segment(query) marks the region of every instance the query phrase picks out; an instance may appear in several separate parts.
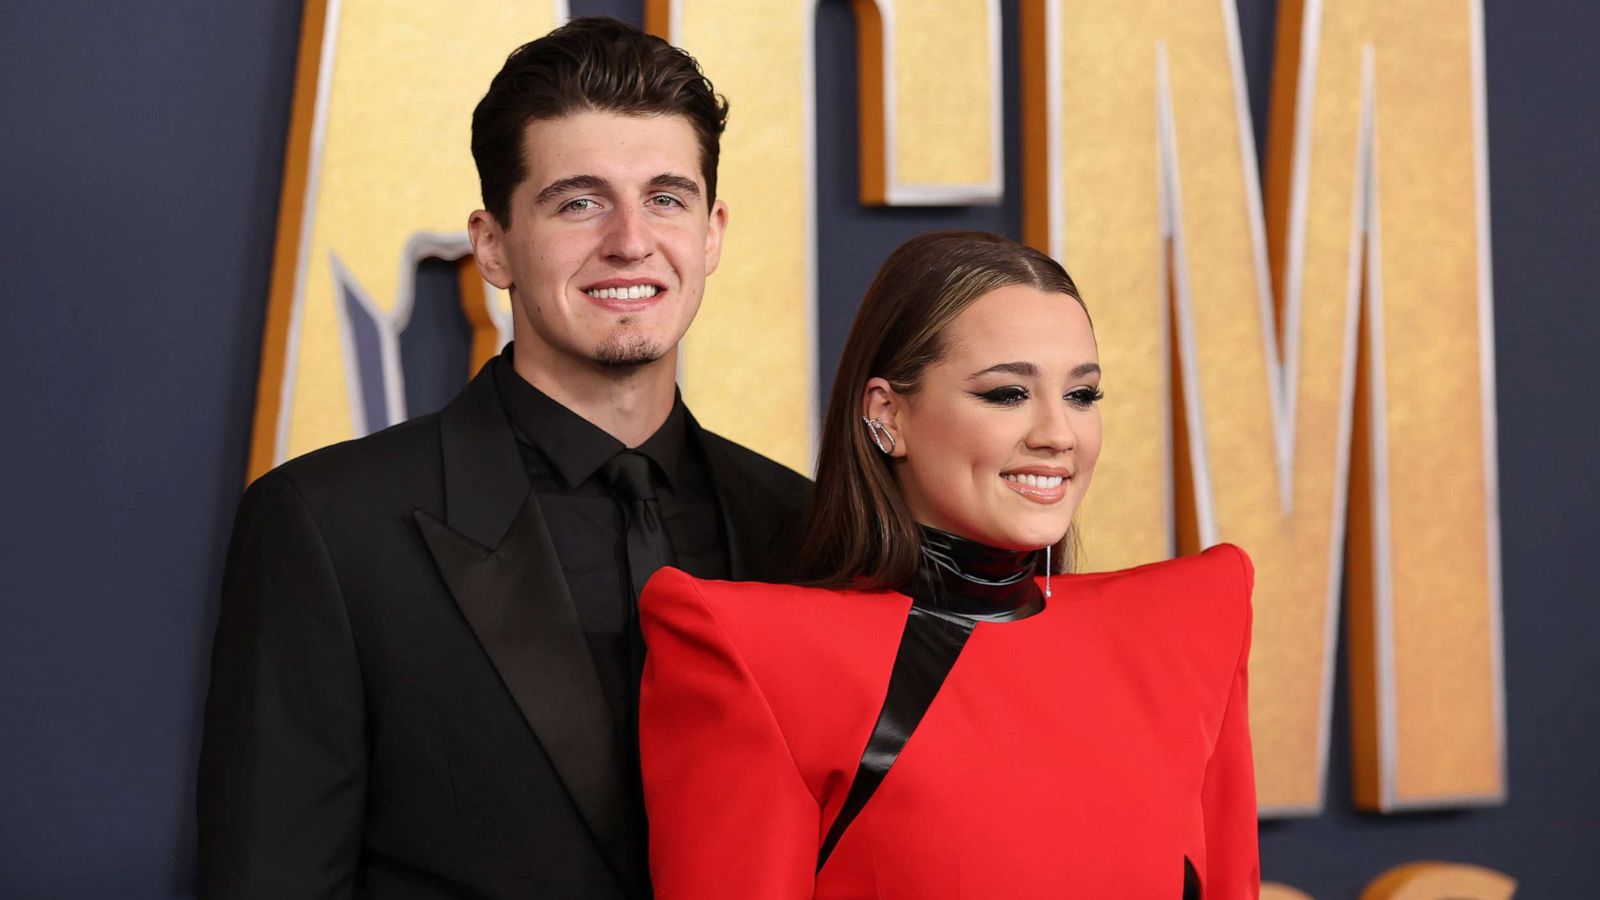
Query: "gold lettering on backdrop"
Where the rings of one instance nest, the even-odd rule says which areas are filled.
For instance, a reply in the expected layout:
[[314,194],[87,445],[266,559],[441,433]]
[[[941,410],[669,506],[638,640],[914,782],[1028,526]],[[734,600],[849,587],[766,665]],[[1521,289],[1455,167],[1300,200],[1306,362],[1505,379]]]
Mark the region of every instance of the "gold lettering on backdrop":
[[[1085,516],[1090,565],[1108,569],[1227,538],[1247,546],[1259,564],[1254,717],[1262,801],[1266,814],[1316,811],[1322,804],[1339,588],[1348,593],[1357,797],[1378,810],[1495,801],[1504,795],[1504,741],[1480,4],[1284,2],[1263,200],[1248,115],[1235,9],[1227,0],[1027,0],[1021,3],[1025,236],[1069,261],[1091,301],[1114,386],[1105,421],[1111,445]],[[464,255],[463,214],[478,203],[464,120],[508,49],[564,19],[565,4],[451,6],[377,0],[307,0],[250,462],[252,476],[285,458],[381,426],[406,414],[398,348],[418,259]],[[723,154],[721,190],[734,207],[729,251],[684,351],[685,392],[709,424],[801,470],[809,468],[815,408],[814,0],[759,5],[727,0],[647,0],[647,24],[693,51],[736,107]],[[992,202],[1001,182],[998,3],[988,0],[911,3],[858,0],[864,203]],[[506,304],[465,266],[459,279],[474,361],[493,353],[509,330]]]
[[1107,569],[1227,539],[1249,548],[1257,564],[1252,720],[1263,814],[1307,814],[1322,807],[1347,512],[1358,799],[1381,810],[1495,801],[1503,796],[1503,703],[1499,665],[1499,587],[1480,10],[1476,2],[1283,4],[1266,203],[1261,199],[1234,5],[1226,0],[1024,0],[1024,236],[1068,262],[1093,308],[1113,399],[1104,410],[1108,452],[1083,515],[1089,563]]
[[[1463,864],[1424,861],[1401,865],[1384,873],[1368,884],[1361,894],[1361,900],[1512,900],[1517,881],[1499,872],[1481,867]],[[1259,900],[1314,900],[1310,895],[1290,886],[1272,882],[1262,882]]]
[[1368,885],[1361,895],[1361,900],[1486,900],[1512,900],[1517,882],[1508,876],[1490,869],[1458,863],[1417,862],[1400,866],[1385,873]]
[[[816,277],[814,26],[816,0],[751,4],[745,0],[647,0],[646,26],[694,55],[718,89],[731,99],[732,115],[723,142],[718,191],[730,204],[731,219],[721,266],[709,282],[706,302],[682,348],[682,382],[685,398],[708,426],[803,472],[811,469],[817,387],[815,335]],[[855,0],[860,60],[863,201],[898,205],[994,202],[1000,198],[1002,167],[998,0]]]
[[[252,478],[286,458],[374,429],[403,416],[403,383],[395,342],[410,312],[415,264],[424,257],[458,258],[466,254],[465,215],[480,202],[466,131],[468,114],[511,48],[551,29],[566,17],[565,2],[506,4],[477,0],[451,5],[375,0],[308,0],[304,14],[250,463]],[[466,318],[473,324],[475,359],[493,352],[507,328],[503,297],[489,300],[469,265],[461,277]]]

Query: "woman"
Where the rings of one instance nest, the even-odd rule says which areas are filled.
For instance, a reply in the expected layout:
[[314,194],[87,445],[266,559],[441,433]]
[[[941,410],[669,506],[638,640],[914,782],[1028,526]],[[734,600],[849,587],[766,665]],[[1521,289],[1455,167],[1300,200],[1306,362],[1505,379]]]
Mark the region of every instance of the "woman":
[[640,618],[649,649],[641,699],[641,744],[654,880],[658,898],[1104,898],[1255,897],[1258,889],[1254,787],[1245,709],[1251,567],[1241,550],[1224,545],[1194,557],[1109,574],[1063,575],[1073,516],[1087,489],[1100,448],[1100,370],[1090,318],[1068,273],[1046,255],[992,234],[936,233],[911,240],[890,256],[862,303],[846,345],[824,425],[815,494],[800,558],[809,587],[699,581],[673,569],[659,572],[644,592]]

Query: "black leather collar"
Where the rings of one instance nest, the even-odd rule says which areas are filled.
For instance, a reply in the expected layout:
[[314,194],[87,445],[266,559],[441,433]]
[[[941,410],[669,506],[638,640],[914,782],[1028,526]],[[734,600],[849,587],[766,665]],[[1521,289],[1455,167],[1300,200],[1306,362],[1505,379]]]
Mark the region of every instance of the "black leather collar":
[[1034,575],[1042,566],[1041,552],[1003,550],[920,524],[921,562],[911,582],[901,590],[913,599],[914,606],[931,612],[952,614],[979,621],[1013,621],[1036,614],[1043,609],[1043,597],[1034,580]]

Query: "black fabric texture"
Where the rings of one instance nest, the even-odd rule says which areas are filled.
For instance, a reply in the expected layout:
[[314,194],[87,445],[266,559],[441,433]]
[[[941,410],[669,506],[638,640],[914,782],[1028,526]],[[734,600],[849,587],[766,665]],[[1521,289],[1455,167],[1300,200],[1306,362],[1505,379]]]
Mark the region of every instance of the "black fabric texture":
[[[634,451],[521,378],[513,369],[510,344],[493,365],[495,384],[515,434],[523,464],[552,536],[557,558],[595,662],[605,695],[618,723],[618,741],[625,755],[635,757],[638,679],[642,664],[642,638],[638,635],[636,603],[644,582],[662,565],[674,565],[700,578],[729,578],[729,557],[716,496],[707,467],[692,436],[687,409],[678,397],[663,425]],[[625,452],[635,461],[636,479],[649,479],[651,528],[668,546],[634,565],[629,500],[619,494],[605,468]]]
[[820,847],[816,870],[820,872],[850,824],[854,821],[885,777],[934,699],[971,633],[974,623],[931,614],[913,606],[908,616],[891,673],[885,702],[863,754],[846,799]]
[[1185,855],[1184,862],[1184,875],[1182,900],[1202,900],[1202,889],[1198,874],[1191,860]]
[[[645,647],[639,625],[637,601],[650,577],[658,570],[675,562],[673,551],[660,512],[650,459],[640,453],[625,451],[616,455],[602,467],[601,473],[626,513],[625,554],[630,592],[625,629],[627,643],[628,679],[627,709],[618,722],[623,751],[630,759],[637,759],[639,751],[638,724],[639,687],[642,677]],[[636,781],[633,795],[642,804],[643,781]],[[642,818],[642,805],[635,812]]]
[[[493,898],[572,897],[617,900],[649,897],[640,817],[630,813],[638,764],[620,753],[615,724],[557,549],[566,536],[531,485],[529,467],[495,383],[496,359],[441,412],[297,458],[261,478],[245,493],[229,552],[202,739],[198,801],[200,898],[354,896],[383,900],[430,896]],[[782,578],[810,486],[796,473],[704,430],[683,410],[682,426],[711,486],[712,519],[731,578],[773,581]],[[622,527],[619,505],[596,479],[603,504]],[[658,486],[666,528],[674,528],[664,489]]]

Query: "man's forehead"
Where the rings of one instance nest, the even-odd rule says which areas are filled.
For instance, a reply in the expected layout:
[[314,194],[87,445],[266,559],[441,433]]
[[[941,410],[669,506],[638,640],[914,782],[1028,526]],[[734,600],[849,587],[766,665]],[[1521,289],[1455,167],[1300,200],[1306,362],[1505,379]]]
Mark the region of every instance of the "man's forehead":
[[686,118],[678,115],[642,116],[603,111],[584,111],[553,119],[531,120],[524,129],[524,156],[530,171],[554,179],[590,173],[611,180],[646,181],[665,171],[700,180],[700,150],[697,136]]

